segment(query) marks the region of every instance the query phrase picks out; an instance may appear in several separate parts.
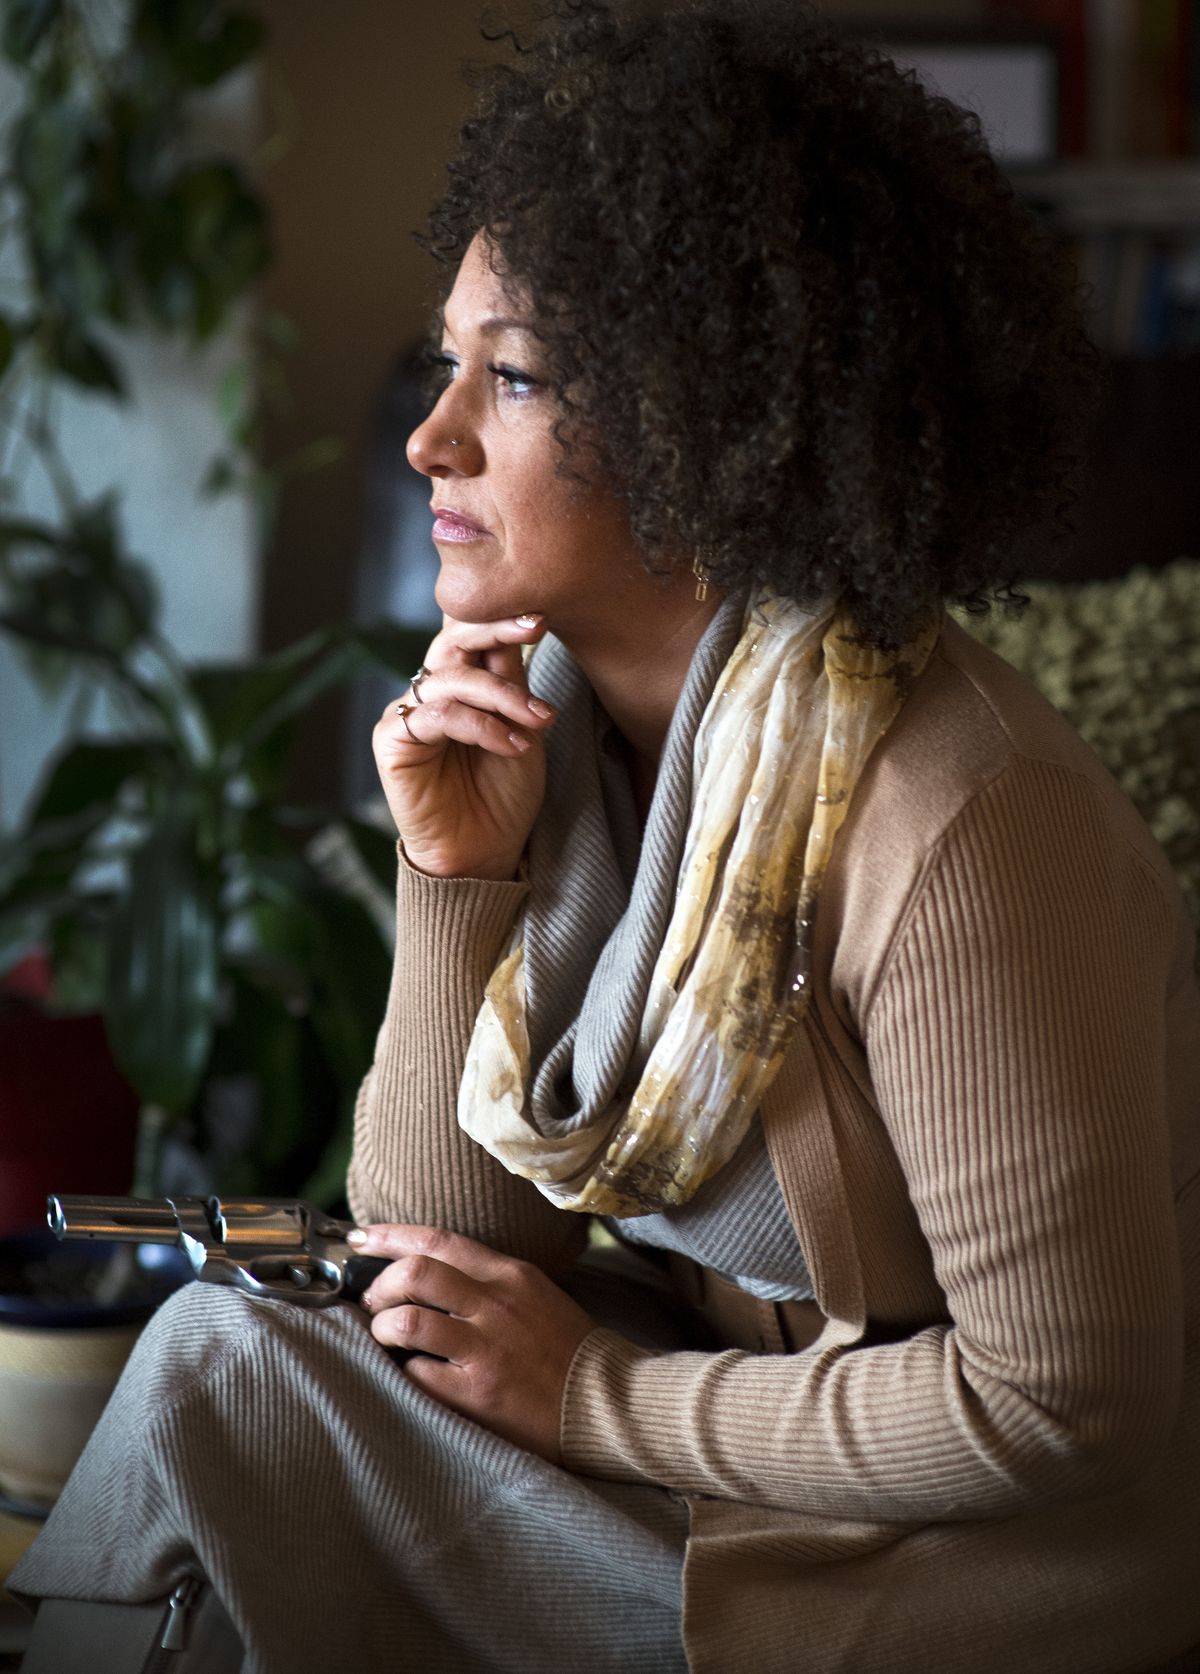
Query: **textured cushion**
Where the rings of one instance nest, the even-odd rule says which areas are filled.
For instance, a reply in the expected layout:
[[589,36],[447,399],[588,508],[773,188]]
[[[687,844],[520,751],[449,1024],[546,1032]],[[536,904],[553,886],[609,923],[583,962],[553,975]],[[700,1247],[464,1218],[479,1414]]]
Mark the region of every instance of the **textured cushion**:
[[1118,580],[1078,583],[1026,582],[1030,605],[1018,616],[996,607],[985,617],[954,612],[965,628],[1029,677],[1093,747],[1141,813],[1172,862],[1194,917],[1200,921],[1200,560],[1183,558],[1160,570],[1135,569]]

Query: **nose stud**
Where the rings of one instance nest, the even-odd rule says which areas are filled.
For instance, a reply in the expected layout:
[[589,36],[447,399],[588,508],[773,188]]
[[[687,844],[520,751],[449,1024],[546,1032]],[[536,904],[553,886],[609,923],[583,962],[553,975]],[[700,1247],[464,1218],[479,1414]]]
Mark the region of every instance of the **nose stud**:
[[459,439],[455,438],[450,438],[450,445],[453,447],[458,447],[460,444]]

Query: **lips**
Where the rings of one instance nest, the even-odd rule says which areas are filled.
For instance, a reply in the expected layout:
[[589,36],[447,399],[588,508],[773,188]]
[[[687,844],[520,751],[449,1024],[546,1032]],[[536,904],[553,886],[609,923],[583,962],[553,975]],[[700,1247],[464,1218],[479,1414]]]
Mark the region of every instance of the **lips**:
[[470,541],[488,537],[491,533],[488,529],[463,514],[444,507],[433,507],[434,520],[432,535],[434,540],[453,541]]

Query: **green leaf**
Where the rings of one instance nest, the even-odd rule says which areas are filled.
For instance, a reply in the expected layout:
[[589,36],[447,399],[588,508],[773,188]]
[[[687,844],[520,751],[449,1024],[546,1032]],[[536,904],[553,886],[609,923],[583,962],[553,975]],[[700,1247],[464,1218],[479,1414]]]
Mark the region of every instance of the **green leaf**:
[[272,254],[266,206],[233,163],[214,162],[185,166],[143,211],[138,230],[137,247],[141,273],[159,319],[171,326],[187,325],[196,338],[203,341],[225,319],[229,308],[264,271]]
[[29,953],[44,945],[47,937],[48,906],[27,905],[11,910],[0,910],[0,976],[7,974]]
[[37,280],[53,289],[56,263],[70,240],[75,223],[87,199],[87,182],[85,161],[92,130],[92,113],[80,99],[68,93],[61,97],[41,97],[31,102],[14,125],[11,144],[12,166],[27,208],[27,228]]
[[253,1076],[259,1089],[260,1123],[253,1162],[260,1177],[258,1190],[295,1189],[300,1183],[289,1166],[297,1153],[311,1152],[320,1146],[333,1113],[327,1076],[314,1075],[312,1030],[306,1018],[290,1010],[283,996],[256,980],[253,966],[234,971],[232,1012],[217,1038],[217,1062]]
[[243,8],[231,8],[206,0],[138,0],[135,16],[135,40],[155,56],[186,86],[209,88],[253,57],[260,50],[264,37],[263,25],[256,14]]
[[315,920],[317,961],[312,1017],[317,1033],[344,1086],[356,1087],[372,1061],[375,1037],[386,999],[391,963],[378,930],[363,907],[337,890],[323,886],[310,891],[305,900]]
[[114,1056],[144,1102],[160,1105],[175,1113],[183,1112],[194,1099],[209,1059],[218,998],[218,912],[213,893],[200,874],[196,853],[197,833],[191,822],[181,817],[157,825],[132,860],[128,888],[113,912],[108,942],[106,1020]]
[[344,1196],[353,1144],[353,1106],[348,1110],[343,1110],[340,1122],[330,1139],[316,1168],[300,1188],[302,1198],[327,1208]]
[[88,811],[111,812],[118,792],[129,777],[149,775],[164,760],[165,750],[161,739],[150,738],[132,741],[102,742],[85,740],[71,746],[54,762],[33,807],[29,822],[35,825]]
[[6,552],[13,547],[31,546],[51,550],[61,550],[69,547],[70,539],[68,535],[53,525],[35,519],[16,517],[0,518],[0,551]]
[[81,387],[110,395],[118,399],[124,399],[127,392],[123,377],[114,359],[93,339],[70,335],[60,341],[54,354],[54,363],[60,373]]
[[0,835],[0,898],[6,906],[30,901],[48,893],[55,893],[71,884],[74,874],[87,856],[89,839],[107,817],[107,811],[101,807],[91,806],[63,816],[39,821]]
[[70,525],[72,546],[82,554],[106,571],[115,570],[120,562],[120,531],[118,498],[115,491],[110,490],[94,499],[81,505],[73,514]]
[[96,902],[96,912],[83,912],[79,899],[67,898],[51,916],[49,943],[51,968],[54,974],[53,997],[56,1011],[76,1014],[100,1011],[103,1006],[106,992],[104,932],[109,901],[101,896]]
[[341,825],[361,862],[389,900],[395,895],[397,884],[397,851],[395,834],[390,834],[367,822],[347,817],[341,821]]
[[253,386],[251,368],[247,362],[239,361],[227,367],[220,380],[217,395],[217,407],[220,420],[227,433],[235,440],[240,439],[253,399]]
[[61,0],[6,0],[2,42],[4,54],[14,64],[27,65],[33,58],[48,32],[58,19],[61,8]]
[[236,461],[227,455],[222,455],[215,458],[208,467],[200,483],[198,492],[203,496],[214,498],[237,489],[241,480]]
[[340,639],[337,629],[322,629],[252,664],[207,664],[193,671],[195,688],[219,747],[242,739],[247,730],[275,705],[285,699]]
[[102,644],[88,634],[70,627],[60,627],[48,624],[39,612],[27,609],[0,611],[0,627],[16,637],[46,649],[70,653],[78,657],[94,659],[103,663],[114,663],[116,654],[112,648]]
[[383,621],[354,628],[353,639],[364,655],[364,666],[380,667],[406,680],[421,664],[431,636],[430,630],[404,627],[391,622]]

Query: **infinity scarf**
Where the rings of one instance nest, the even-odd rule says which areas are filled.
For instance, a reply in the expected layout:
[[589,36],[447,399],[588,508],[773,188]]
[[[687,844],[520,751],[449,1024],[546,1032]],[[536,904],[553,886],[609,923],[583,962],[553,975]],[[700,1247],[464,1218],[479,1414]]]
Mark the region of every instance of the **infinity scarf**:
[[460,1084],[458,1123],[512,1172],[529,1178],[559,1207],[623,1218],[685,1203],[733,1154],[778,1070],[811,999],[813,920],[833,844],[871,751],[890,725],[935,645],[940,621],[932,619],[900,650],[885,653],[862,643],[844,609],[807,612],[788,600],[763,595],[725,601],[697,650],[668,738],[644,838],[631,878],[632,808],[585,680],[557,641],[539,647],[531,678],[560,711],[548,745],[548,793],[529,845],[531,894],[485,991]]

